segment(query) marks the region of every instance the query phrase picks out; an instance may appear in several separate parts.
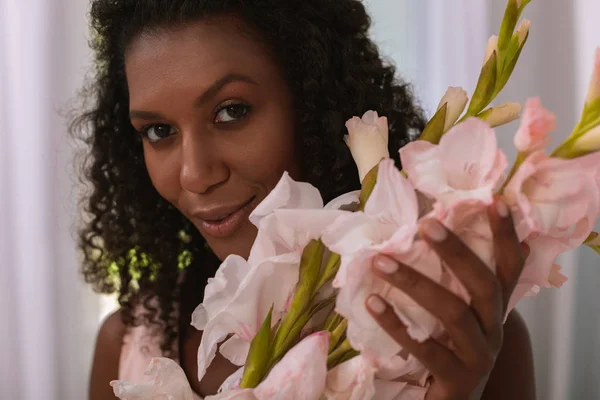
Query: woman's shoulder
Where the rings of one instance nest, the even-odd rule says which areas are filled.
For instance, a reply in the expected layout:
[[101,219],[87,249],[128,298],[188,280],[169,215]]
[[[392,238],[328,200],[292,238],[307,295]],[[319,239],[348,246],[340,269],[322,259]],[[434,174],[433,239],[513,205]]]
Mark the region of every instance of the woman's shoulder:
[[[106,317],[102,323],[99,330],[98,335],[98,342],[102,339],[102,343],[110,346],[115,345],[115,342],[121,342],[127,331],[127,328],[123,321],[123,313],[121,309],[119,309],[114,312]],[[119,343],[119,349],[121,344]]]
[[119,366],[123,339],[127,330],[122,318],[122,310],[117,310],[106,318],[101,325],[97,337],[92,367],[89,391],[89,400],[114,398],[112,389],[108,383],[119,378]]

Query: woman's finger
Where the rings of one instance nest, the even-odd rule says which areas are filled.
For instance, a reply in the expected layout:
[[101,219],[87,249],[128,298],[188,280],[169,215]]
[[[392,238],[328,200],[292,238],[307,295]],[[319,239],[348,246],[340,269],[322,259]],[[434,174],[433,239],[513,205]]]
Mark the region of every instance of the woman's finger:
[[502,310],[502,288],[499,281],[494,274],[477,255],[470,250],[461,240],[438,221],[433,219],[428,219],[421,224],[420,231],[422,236],[443,260],[465,287],[472,297],[472,307],[476,313],[488,338],[494,336],[493,340],[500,339],[496,337],[501,330]]
[[494,204],[490,205],[487,210],[491,228],[494,239],[494,251],[497,268],[496,275],[502,286],[503,294],[503,310],[506,310],[508,302],[522,271],[525,261],[523,246],[518,239],[514,226],[510,210],[501,198],[496,198]]
[[458,358],[448,349],[433,339],[429,339],[422,343],[417,342],[410,337],[406,331],[406,327],[398,318],[391,307],[379,296],[373,295],[367,299],[366,306],[373,317],[386,332],[399,344],[416,358],[435,376],[442,377],[446,379],[451,379],[448,376],[449,371],[457,371],[463,366]]
[[[445,328],[453,343],[458,348],[459,356],[466,364],[471,365],[477,361],[482,353],[488,349],[487,341],[477,319],[468,305],[458,297],[419,272],[388,257],[381,255],[374,259],[374,270],[376,275],[404,293],[440,320]],[[394,295],[398,291],[393,291],[383,298],[391,304],[395,304]]]

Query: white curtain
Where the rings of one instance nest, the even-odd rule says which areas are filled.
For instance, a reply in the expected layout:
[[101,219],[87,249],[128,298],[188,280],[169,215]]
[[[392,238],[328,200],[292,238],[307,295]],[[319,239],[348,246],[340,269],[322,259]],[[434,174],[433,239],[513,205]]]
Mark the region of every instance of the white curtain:
[[[80,278],[73,236],[77,212],[72,165],[73,145],[68,141],[63,113],[88,67],[89,55],[86,44],[86,0],[0,0],[0,399],[36,400],[85,399],[93,343],[102,309],[99,298],[91,294]],[[365,0],[373,15],[375,36],[382,49],[398,66],[398,71],[415,84],[418,96],[426,110],[432,111],[448,85],[461,86],[472,92],[482,59],[486,40],[498,27],[506,1],[496,0]],[[520,308],[528,323],[534,347],[539,398],[552,400],[600,398],[600,314],[596,306],[600,284],[599,261],[591,251],[581,250],[564,256],[562,262],[571,280],[560,290],[546,291],[533,300],[525,301]],[[499,100],[522,101],[533,95],[540,95],[544,104],[559,115],[559,128],[555,142],[561,139],[576,121],[585,95],[594,48],[600,44],[600,25],[596,21],[600,8],[598,0],[534,0],[525,13],[534,22],[529,44],[511,82]],[[502,144],[510,157],[514,156],[510,142],[514,124],[500,135]]]
[[87,56],[85,32],[87,1],[59,0],[0,0],[0,398],[19,400],[79,400],[87,397],[88,368],[98,321],[98,301],[81,282],[74,242],[76,207],[76,194],[73,187],[72,152],[62,114],[68,109],[68,100],[80,84]]
[[[415,85],[417,94],[430,116],[448,86],[462,86],[472,94],[479,73],[487,38],[498,30],[506,2],[498,0],[367,0],[374,22],[373,32],[384,53],[390,55],[402,75]],[[584,399],[600,398],[600,312],[597,307],[600,282],[599,257],[589,249],[583,249],[565,255],[560,261],[570,279],[562,289],[543,291],[536,299],[523,301],[519,308],[528,323],[534,348],[538,397],[545,400]],[[533,21],[530,38],[513,78],[499,98],[498,103],[505,101],[523,101],[529,97],[540,96],[544,105],[557,114],[559,122],[553,145],[562,140],[578,120],[592,68],[594,50],[600,43],[600,25],[597,21],[600,11],[600,2],[596,0],[533,0],[523,16]],[[516,155],[511,143],[516,124],[499,131],[500,144],[511,159]]]

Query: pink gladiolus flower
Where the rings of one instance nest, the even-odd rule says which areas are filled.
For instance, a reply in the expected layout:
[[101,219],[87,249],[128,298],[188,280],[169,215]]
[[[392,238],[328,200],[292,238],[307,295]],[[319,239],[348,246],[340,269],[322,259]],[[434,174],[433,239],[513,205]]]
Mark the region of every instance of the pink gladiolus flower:
[[[217,285],[223,289],[212,297],[205,297],[204,301],[192,314],[192,325],[203,333],[202,340],[198,350],[198,379],[201,380],[215,355],[219,344],[230,334],[235,334],[221,346],[220,352],[235,365],[243,365],[247,356],[249,345],[266,317],[272,305],[273,307],[273,323],[277,322],[286,308],[287,301],[293,292],[298,279],[298,257],[285,255],[278,258],[268,259],[255,266],[251,266],[240,256],[229,256],[220,268],[217,277],[209,285]],[[215,293],[215,289],[210,287],[209,294]]]
[[[405,363],[405,367],[401,372],[401,377],[388,377],[382,378],[380,369],[370,360],[360,355],[339,365],[328,372],[324,398],[328,400],[362,400],[366,399],[389,400],[423,400],[426,393],[425,386],[421,387],[408,384],[409,379],[413,383],[419,380],[415,375],[408,375],[415,370],[410,367],[415,367],[418,362],[411,366]],[[419,365],[421,372],[428,376],[429,374],[423,367]]]
[[308,183],[295,181],[285,172],[274,189],[269,194],[252,212],[249,218],[252,223],[258,228],[262,219],[278,209],[319,209],[323,208],[323,201],[319,191],[315,187]]
[[532,98],[527,101],[520,126],[514,138],[514,144],[519,152],[528,154],[538,150],[542,150],[550,142],[549,134],[556,129],[556,116],[543,107],[539,98]]
[[274,325],[286,310],[298,280],[298,268],[302,251],[309,241],[320,237],[323,230],[344,211],[331,208],[357,201],[357,192],[341,196],[323,209],[323,201],[318,190],[309,184],[293,181],[286,172],[274,189],[254,211],[249,218],[260,228],[248,260],[232,255],[223,262],[214,278],[210,280],[205,290],[204,302],[192,314],[192,325],[204,333],[198,351],[198,374],[200,380],[215,356],[219,343],[232,334],[219,348],[220,353],[235,365],[244,365],[250,344],[273,304],[272,320]]
[[439,258],[421,242],[415,242],[414,237],[417,231],[418,205],[414,189],[395,167],[393,161],[385,160],[380,163],[378,179],[364,212],[348,213],[340,216],[331,227],[324,232],[322,239],[328,248],[342,256],[342,263],[333,283],[334,287],[340,288],[337,298],[336,311],[348,319],[348,328],[347,335],[353,347],[370,357],[381,357],[388,358],[400,350],[400,346],[383,331],[367,311],[364,302],[370,293],[377,292],[385,296],[395,308],[397,314],[409,328],[409,334],[419,340],[423,340],[431,335],[438,327],[436,318],[398,290],[391,287],[375,277],[371,269],[373,257],[378,254],[388,255],[418,270],[435,281],[439,281],[441,270]]
[[403,147],[400,151],[401,161],[408,178],[417,190],[438,201],[446,208],[451,209],[455,204],[465,201],[472,203],[472,212],[477,212],[480,208],[474,208],[475,204],[487,205],[492,203],[494,190],[498,185],[507,165],[507,161],[503,152],[498,149],[496,138],[493,129],[486,123],[476,118],[469,118],[464,122],[457,125],[444,135],[438,146],[424,141],[415,141]]
[[569,160],[552,158],[540,151],[530,155],[517,171],[506,187],[504,193],[506,201],[512,208],[518,237],[529,245],[531,250],[517,287],[512,295],[509,308],[513,308],[521,297],[536,294],[540,287],[550,287],[553,283],[560,284],[565,281],[553,268],[556,257],[560,254],[580,246],[591,232],[600,212],[600,153],[595,153],[582,157]]
[[318,190],[310,184],[293,181],[286,172],[280,181],[267,197],[260,203],[250,216],[250,219],[259,230],[251,251],[248,262],[253,265],[266,259],[284,254],[296,254],[299,260],[303,249],[310,240],[319,238],[324,228],[332,222],[343,211],[337,210],[358,202],[359,191],[347,193],[335,199],[323,207],[323,200]]
[[121,399],[126,400],[161,400],[165,399],[188,400],[193,400],[193,393],[185,373],[175,361],[167,358],[153,358],[151,361],[145,374],[154,378],[147,383],[139,384],[123,381],[113,381],[109,383],[113,388],[114,394]]
[[[505,188],[504,195],[507,203],[515,209],[517,234],[521,240],[527,238],[531,232],[560,239],[565,239],[567,243],[573,240],[577,242],[575,247],[580,245],[590,232],[599,212],[600,198],[600,153],[594,153],[586,156],[568,160],[550,157],[540,151],[529,156],[517,171]],[[577,226],[584,222],[584,226]]]
[[327,358],[329,347],[329,334],[325,332],[318,332],[307,337],[295,346],[278,362],[265,379],[254,389],[241,389],[225,391],[215,396],[209,396],[204,400],[286,400],[290,399],[305,400],[320,400],[325,388],[327,373]]

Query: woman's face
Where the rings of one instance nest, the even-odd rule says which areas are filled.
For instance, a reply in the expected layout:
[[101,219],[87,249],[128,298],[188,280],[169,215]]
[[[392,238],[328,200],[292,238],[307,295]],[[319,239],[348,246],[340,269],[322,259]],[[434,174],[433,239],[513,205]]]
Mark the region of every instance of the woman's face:
[[221,17],[194,23],[175,29],[143,34],[134,40],[127,49],[125,60],[130,100],[130,118],[135,129],[142,133],[145,162],[151,179],[158,192],[192,221],[218,257],[222,259],[231,254],[248,255],[257,231],[248,219],[249,214],[274,187],[285,170],[297,177],[299,169],[295,150],[294,130],[295,126],[291,94],[278,65],[260,42],[240,30],[241,23],[238,19]]

